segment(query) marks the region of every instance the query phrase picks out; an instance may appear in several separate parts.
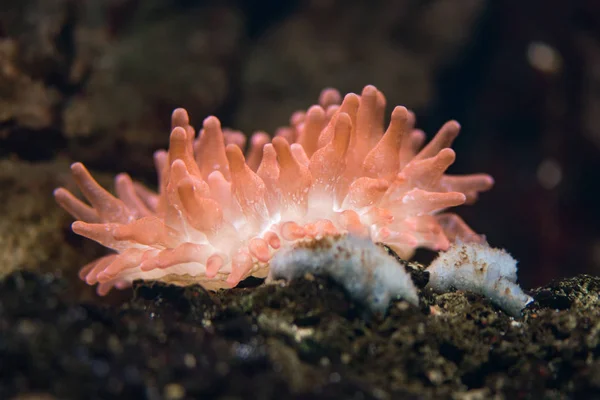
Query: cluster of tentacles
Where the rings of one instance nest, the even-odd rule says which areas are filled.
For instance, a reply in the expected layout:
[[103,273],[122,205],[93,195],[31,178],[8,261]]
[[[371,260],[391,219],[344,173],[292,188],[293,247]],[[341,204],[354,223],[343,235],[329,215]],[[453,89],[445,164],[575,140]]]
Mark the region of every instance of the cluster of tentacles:
[[240,132],[224,129],[216,117],[206,117],[197,138],[185,110],[178,109],[173,112],[169,151],[157,151],[154,155],[160,189],[157,194],[123,174],[117,175],[115,183],[116,198],[101,187],[81,163],[73,164],[71,170],[78,186],[91,205],[85,204],[63,187],[54,191],[58,203],[78,220],[71,225],[74,232],[98,242],[116,251],[85,266],[79,275],[90,284],[99,283],[98,292],[102,294],[114,287],[124,287],[136,279],[158,279],[181,285],[199,283],[210,289],[236,286],[245,276],[266,276],[271,255],[281,247],[302,239],[349,232],[386,244],[403,257],[410,257],[418,246],[443,251],[458,237],[468,242],[479,238],[456,214],[443,212],[447,208],[473,202],[480,192],[493,186],[493,179],[485,174],[453,176],[444,173],[456,158],[450,146],[459,131],[459,125],[453,121],[446,123],[427,145],[423,131],[414,129],[414,115],[404,107],[394,107],[387,130],[384,125],[385,97],[374,86],[366,86],[360,95],[350,93],[343,98],[333,89],[323,90],[318,105],[292,115],[290,126],[279,129],[273,139],[261,131],[251,136],[245,157],[246,137]]

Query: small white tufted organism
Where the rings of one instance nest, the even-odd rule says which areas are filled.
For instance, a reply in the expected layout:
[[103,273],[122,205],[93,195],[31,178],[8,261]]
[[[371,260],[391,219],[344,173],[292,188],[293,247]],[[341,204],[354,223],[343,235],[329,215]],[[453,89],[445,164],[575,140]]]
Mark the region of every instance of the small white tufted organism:
[[399,297],[414,305],[418,305],[418,294],[409,274],[397,260],[369,239],[353,235],[338,235],[336,236],[326,236],[319,240],[298,242],[294,245],[275,254],[270,263],[270,271],[269,280],[276,280],[281,279],[290,280],[311,274],[328,276],[341,285],[354,300],[375,312],[385,313],[391,300]]
[[491,247],[486,243],[455,243],[446,251],[441,253],[431,264],[427,269],[431,276],[427,286],[438,292],[448,292],[453,288],[477,293],[489,298],[492,302],[511,315],[516,317],[520,316],[522,311],[533,299],[522,291],[517,282],[517,261],[505,250]]

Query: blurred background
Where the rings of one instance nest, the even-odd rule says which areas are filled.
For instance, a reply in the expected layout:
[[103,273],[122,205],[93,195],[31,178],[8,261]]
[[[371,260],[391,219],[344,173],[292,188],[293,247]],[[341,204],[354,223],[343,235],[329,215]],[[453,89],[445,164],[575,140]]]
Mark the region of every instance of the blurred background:
[[337,87],[342,93],[359,91],[367,84],[374,84],[387,95],[389,110],[400,103],[416,111],[418,126],[432,136],[447,119],[457,119],[464,127],[454,146],[458,157],[451,173],[489,172],[497,180],[493,191],[483,194],[476,205],[456,210],[475,230],[486,235],[491,245],[506,248],[519,260],[521,281],[526,288],[543,284],[552,278],[580,273],[600,274],[600,2],[596,0],[565,1],[555,0],[371,0],[367,2],[336,0],[197,0],[2,0],[0,7],[0,270],[2,274],[18,269],[73,270],[103,251],[69,233],[70,218],[55,205],[50,192],[58,185],[69,185],[68,164],[74,160],[82,161],[106,180],[123,170],[138,179],[153,183],[152,151],[167,146],[170,111],[176,107],[187,108],[196,127],[206,115],[215,114],[227,125],[249,133],[285,125],[293,111],[314,104],[322,87]]

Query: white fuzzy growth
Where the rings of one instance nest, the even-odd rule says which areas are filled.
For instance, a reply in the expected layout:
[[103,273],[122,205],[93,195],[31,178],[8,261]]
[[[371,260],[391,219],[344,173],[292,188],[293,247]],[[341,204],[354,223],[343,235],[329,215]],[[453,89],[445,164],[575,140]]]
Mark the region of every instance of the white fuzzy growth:
[[277,252],[270,263],[270,279],[284,279],[289,280],[303,276],[308,273],[329,276],[345,288],[350,295],[357,301],[365,305],[375,312],[385,312],[392,298],[400,297],[415,305],[418,303],[417,291],[409,275],[398,261],[370,240],[349,235],[332,238],[327,237],[314,244],[305,244]]
[[453,288],[470,291],[484,295],[501,308],[513,316],[519,316],[523,308],[532,300],[517,284],[517,261],[503,249],[492,248],[488,244],[468,243],[458,243],[453,245],[446,251],[441,253],[431,264],[427,269],[430,273],[429,287],[439,292],[447,292]]

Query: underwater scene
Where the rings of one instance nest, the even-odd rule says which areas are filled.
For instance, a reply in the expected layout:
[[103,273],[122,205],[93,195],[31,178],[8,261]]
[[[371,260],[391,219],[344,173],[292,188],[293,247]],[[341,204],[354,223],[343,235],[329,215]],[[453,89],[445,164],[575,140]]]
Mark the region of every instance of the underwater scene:
[[1,0],[0,5],[0,399],[21,400],[90,399],[390,399],[600,399],[600,1],[418,0],[221,0]]

